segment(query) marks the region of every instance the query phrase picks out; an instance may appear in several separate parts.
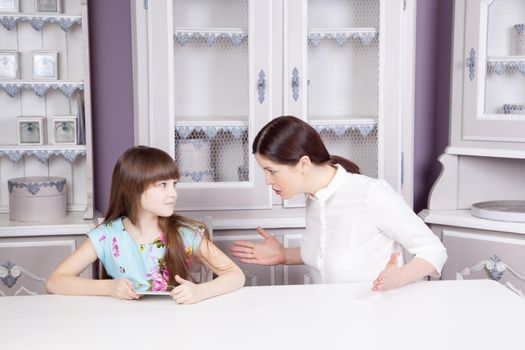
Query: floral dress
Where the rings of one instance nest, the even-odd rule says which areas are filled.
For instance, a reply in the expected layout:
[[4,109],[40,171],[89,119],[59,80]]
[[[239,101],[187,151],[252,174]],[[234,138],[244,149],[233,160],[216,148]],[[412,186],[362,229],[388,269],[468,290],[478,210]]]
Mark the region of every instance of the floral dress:
[[[136,289],[148,289],[154,291],[166,291],[169,272],[164,262],[165,242],[165,236],[161,233],[153,242],[145,244],[136,243],[126,230],[123,224],[123,216],[107,224],[101,225],[89,232],[88,236],[92,243],[100,260],[109,276],[115,279],[120,278],[126,278],[133,282]],[[188,262],[191,268],[194,255],[197,251],[203,235],[203,227],[180,227],[179,232],[183,241]]]

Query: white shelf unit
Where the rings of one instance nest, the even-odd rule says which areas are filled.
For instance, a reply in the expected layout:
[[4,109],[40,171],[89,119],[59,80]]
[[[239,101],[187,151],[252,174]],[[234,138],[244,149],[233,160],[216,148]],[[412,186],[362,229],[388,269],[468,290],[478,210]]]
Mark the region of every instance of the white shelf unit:
[[[516,53],[512,30],[516,24],[525,23],[525,2],[518,0],[456,0],[454,12],[454,28],[452,76],[450,145],[439,159],[444,169],[431,190],[428,208],[420,214],[442,240],[448,251],[449,257],[443,271],[443,279],[461,278],[466,268],[478,266],[482,261],[502,262],[524,273],[525,269],[523,250],[525,243],[525,225],[521,223],[488,220],[472,216],[470,209],[473,203],[495,200],[525,200],[525,188],[520,181],[525,175],[525,119],[518,108],[512,106],[525,103],[525,58]],[[511,288],[525,290],[525,282],[510,273],[498,274],[492,271],[474,273],[470,278],[492,278],[511,284]]]
[[[0,136],[0,212],[9,213],[7,180],[14,177],[37,176],[58,176],[65,177],[67,182],[67,202],[68,216],[80,212],[85,219],[94,218],[93,199],[93,179],[89,69],[89,44],[87,10],[87,2],[83,0],[65,1],[60,14],[36,14],[35,1],[27,0],[20,0],[20,13],[0,13],[0,50],[18,51],[19,60],[18,65],[19,79],[9,80],[0,80]],[[81,129],[83,144],[75,145],[18,145],[17,136],[17,116],[41,116],[46,118],[46,139],[50,141],[51,116],[78,116],[77,127]],[[58,80],[34,80],[32,68],[32,50],[49,50],[58,52]]]

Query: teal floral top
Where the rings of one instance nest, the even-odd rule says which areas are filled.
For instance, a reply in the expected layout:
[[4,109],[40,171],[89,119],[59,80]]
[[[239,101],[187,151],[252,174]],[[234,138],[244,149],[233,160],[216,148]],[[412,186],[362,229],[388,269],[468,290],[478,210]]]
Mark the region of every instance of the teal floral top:
[[[148,289],[154,291],[166,291],[169,272],[164,263],[165,237],[162,233],[151,243],[145,244],[136,243],[127,232],[123,224],[123,217],[106,224],[101,225],[87,234],[98,256],[109,276],[115,279],[120,278],[126,278],[133,282],[137,289]],[[203,227],[196,227],[192,229],[183,226],[179,231],[182,238],[190,269],[192,264],[193,258],[197,251],[203,235]]]

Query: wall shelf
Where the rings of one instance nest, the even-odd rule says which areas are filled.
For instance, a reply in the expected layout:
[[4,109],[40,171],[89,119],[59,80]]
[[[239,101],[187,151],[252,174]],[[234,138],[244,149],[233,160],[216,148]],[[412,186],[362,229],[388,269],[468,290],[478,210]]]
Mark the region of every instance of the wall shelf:
[[20,90],[32,90],[38,97],[44,97],[48,90],[59,90],[67,97],[71,97],[77,90],[84,91],[84,83],[81,81],[63,81],[59,80],[49,81],[35,81],[9,80],[4,81],[0,81],[0,90],[4,90],[9,96],[13,97],[19,94]]
[[78,156],[86,156],[86,145],[57,146],[55,145],[33,146],[20,146],[14,145],[10,146],[4,145],[0,145],[0,157],[4,156],[8,158],[11,162],[16,163],[25,156],[35,156],[39,161],[43,163],[47,162],[50,156],[62,156],[70,163],[74,162]]
[[80,25],[82,21],[81,16],[52,15],[44,15],[38,14],[32,15],[26,14],[16,15],[10,14],[8,15],[4,14],[0,14],[0,22],[7,30],[11,31],[16,27],[18,23],[30,23],[33,28],[38,31],[41,31],[45,25],[53,23],[57,23],[59,27],[66,32],[70,30],[73,25],[78,24]]

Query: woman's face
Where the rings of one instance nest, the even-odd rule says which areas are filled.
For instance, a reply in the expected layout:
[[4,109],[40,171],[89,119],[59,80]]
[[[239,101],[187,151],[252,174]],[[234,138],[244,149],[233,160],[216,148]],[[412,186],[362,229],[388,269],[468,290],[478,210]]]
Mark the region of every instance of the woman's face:
[[177,195],[176,188],[177,180],[172,179],[166,180],[158,181],[148,187],[142,194],[140,204],[141,209],[161,217],[167,217],[173,215]]
[[265,176],[265,180],[266,184],[271,186],[275,193],[284,199],[288,199],[298,194],[303,192],[303,180],[304,178],[301,169],[300,164],[294,165],[287,165],[274,162],[263,156],[257,153],[256,152],[255,158],[260,167],[263,169]]

